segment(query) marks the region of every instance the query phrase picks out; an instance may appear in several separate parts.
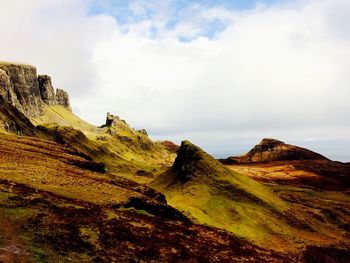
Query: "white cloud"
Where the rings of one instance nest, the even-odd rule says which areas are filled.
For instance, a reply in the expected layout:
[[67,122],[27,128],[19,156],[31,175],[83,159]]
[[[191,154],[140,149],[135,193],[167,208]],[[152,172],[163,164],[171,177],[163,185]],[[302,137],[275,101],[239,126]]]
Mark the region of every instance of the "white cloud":
[[[287,5],[259,6],[255,10],[237,11],[217,7],[206,9],[198,5],[182,11],[177,18],[179,22],[172,28],[166,27],[173,14],[170,0],[164,5],[155,6],[159,1],[152,1],[151,6],[144,4],[148,1],[131,1],[130,5],[134,13],[146,17],[140,21],[127,25],[119,25],[113,17],[106,15],[89,15],[87,1],[49,1],[37,0],[24,4],[21,0],[8,1],[0,0],[3,7],[0,11],[0,29],[2,33],[0,47],[2,59],[23,61],[36,64],[41,72],[50,73],[56,85],[70,91],[76,112],[92,122],[99,124],[104,121],[105,112],[110,111],[120,115],[134,126],[147,128],[153,136],[178,140],[188,138],[212,152],[219,154],[237,153],[249,147],[262,137],[269,136],[301,144],[315,149],[324,142],[338,145],[336,149],[332,146],[319,148],[326,154],[335,158],[350,159],[350,143],[347,135],[350,128],[349,114],[350,88],[350,30],[350,3],[345,0],[313,0],[294,2]],[[211,39],[204,37],[212,21],[219,21],[225,25],[225,29],[219,32]],[[179,42],[180,37],[190,38],[187,43]],[[156,10],[152,16],[147,13],[152,7]]]

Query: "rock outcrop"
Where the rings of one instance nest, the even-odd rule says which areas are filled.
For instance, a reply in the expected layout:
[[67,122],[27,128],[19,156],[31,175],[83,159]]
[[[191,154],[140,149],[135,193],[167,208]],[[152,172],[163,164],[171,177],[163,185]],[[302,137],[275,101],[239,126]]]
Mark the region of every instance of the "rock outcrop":
[[182,141],[181,145],[174,163],[172,167],[172,171],[176,176],[176,180],[183,182],[185,182],[198,179],[201,180],[218,177],[229,172],[224,166],[207,153],[197,146],[188,141]]
[[264,162],[281,161],[306,160],[328,160],[327,158],[319,154],[314,152],[307,149],[292,145],[287,144],[281,141],[273,139],[265,138],[258,144],[251,149],[248,153],[238,157],[230,157],[226,159],[221,159],[220,161],[225,164],[244,163],[253,163]]
[[67,92],[61,89],[57,89],[56,92],[56,97],[57,105],[60,105],[64,107],[70,111],[72,111],[71,108],[70,103],[69,96]]
[[37,76],[37,69],[30,65],[12,63],[0,62],[0,94],[4,100],[16,108],[28,117],[42,116],[45,105],[61,105],[71,111],[68,94],[61,90],[57,90],[56,95],[53,88],[50,77],[45,75]]
[[39,75],[38,78],[39,87],[41,95],[42,100],[47,104],[50,105],[56,105],[57,103],[55,94],[54,89],[52,85],[51,77],[46,75]]
[[118,126],[119,123],[122,122],[125,124],[126,123],[125,121],[120,119],[119,116],[115,116],[111,114],[108,111],[107,113],[106,120],[106,124],[103,126],[108,127]]
[[42,112],[43,104],[38,86],[36,68],[29,65],[21,65],[9,63],[0,63],[0,69],[2,70],[1,77],[3,86],[0,88],[3,92],[5,101],[6,100],[27,116],[33,116],[40,115]]
[[4,99],[2,95],[0,93],[0,131],[6,131],[4,132],[14,133],[18,135],[26,135],[31,136],[33,135],[35,131],[35,127],[34,126],[26,116],[15,107]]

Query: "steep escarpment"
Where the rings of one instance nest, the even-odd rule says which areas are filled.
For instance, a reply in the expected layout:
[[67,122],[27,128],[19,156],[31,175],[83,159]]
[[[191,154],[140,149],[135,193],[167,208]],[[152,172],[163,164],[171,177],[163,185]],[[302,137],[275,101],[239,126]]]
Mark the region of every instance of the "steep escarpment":
[[255,146],[247,153],[241,156],[235,157],[228,157],[230,158],[220,160],[223,164],[246,163],[257,163],[262,162],[283,161],[306,160],[328,160],[327,158],[319,154],[307,149],[300,147],[288,144],[278,140],[265,138],[260,143]]
[[61,90],[56,91],[56,95],[53,88],[50,77],[45,75],[39,76],[37,74],[37,70],[34,66],[22,64],[0,62],[0,93],[3,97],[5,101],[14,106],[28,117],[33,117],[43,115],[45,106],[48,105],[61,105],[70,110],[69,98],[67,94]]
[[49,105],[53,105],[57,104],[54,89],[52,85],[51,77],[47,75],[39,75],[38,78],[38,82],[42,100],[47,104]]
[[0,95],[0,131],[11,133],[14,133],[20,135],[30,135],[28,136],[34,135],[35,131],[35,127],[27,117],[15,107],[4,99],[2,95]]

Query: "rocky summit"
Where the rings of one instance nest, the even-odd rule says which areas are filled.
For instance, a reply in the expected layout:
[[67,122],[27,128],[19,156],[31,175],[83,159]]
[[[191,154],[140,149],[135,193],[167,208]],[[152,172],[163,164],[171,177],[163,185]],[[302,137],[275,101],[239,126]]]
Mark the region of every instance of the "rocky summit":
[[20,64],[4,62],[0,62],[0,94],[4,99],[5,101],[14,106],[28,117],[34,117],[43,115],[45,106],[48,105],[60,105],[70,110],[71,110],[68,94],[64,91],[59,89],[55,92],[51,82],[51,77],[44,75],[37,75],[37,69],[33,66],[24,64]]
[[254,163],[262,162],[281,161],[304,160],[328,160],[327,158],[319,154],[307,149],[285,143],[276,139],[264,138],[260,143],[256,145],[247,153],[241,156],[235,157],[228,157],[230,158],[220,160],[221,162],[226,164],[237,163],[247,163],[251,162]]

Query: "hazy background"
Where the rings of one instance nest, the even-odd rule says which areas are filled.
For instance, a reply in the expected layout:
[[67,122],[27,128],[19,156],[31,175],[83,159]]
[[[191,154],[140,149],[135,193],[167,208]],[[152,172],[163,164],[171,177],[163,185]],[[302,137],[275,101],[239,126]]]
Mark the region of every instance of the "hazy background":
[[52,75],[54,87],[63,88],[69,92],[74,112],[89,122],[99,125],[105,122],[106,111],[119,115],[136,128],[146,128],[153,139],[169,139],[178,143],[183,139],[189,139],[217,157],[221,157],[245,152],[264,137],[271,137],[310,148],[336,160],[350,161],[350,0],[263,1],[231,0],[206,1],[142,0],[129,1],[93,0],[0,0],[0,60],[5,60],[30,63],[37,66],[39,73]]

